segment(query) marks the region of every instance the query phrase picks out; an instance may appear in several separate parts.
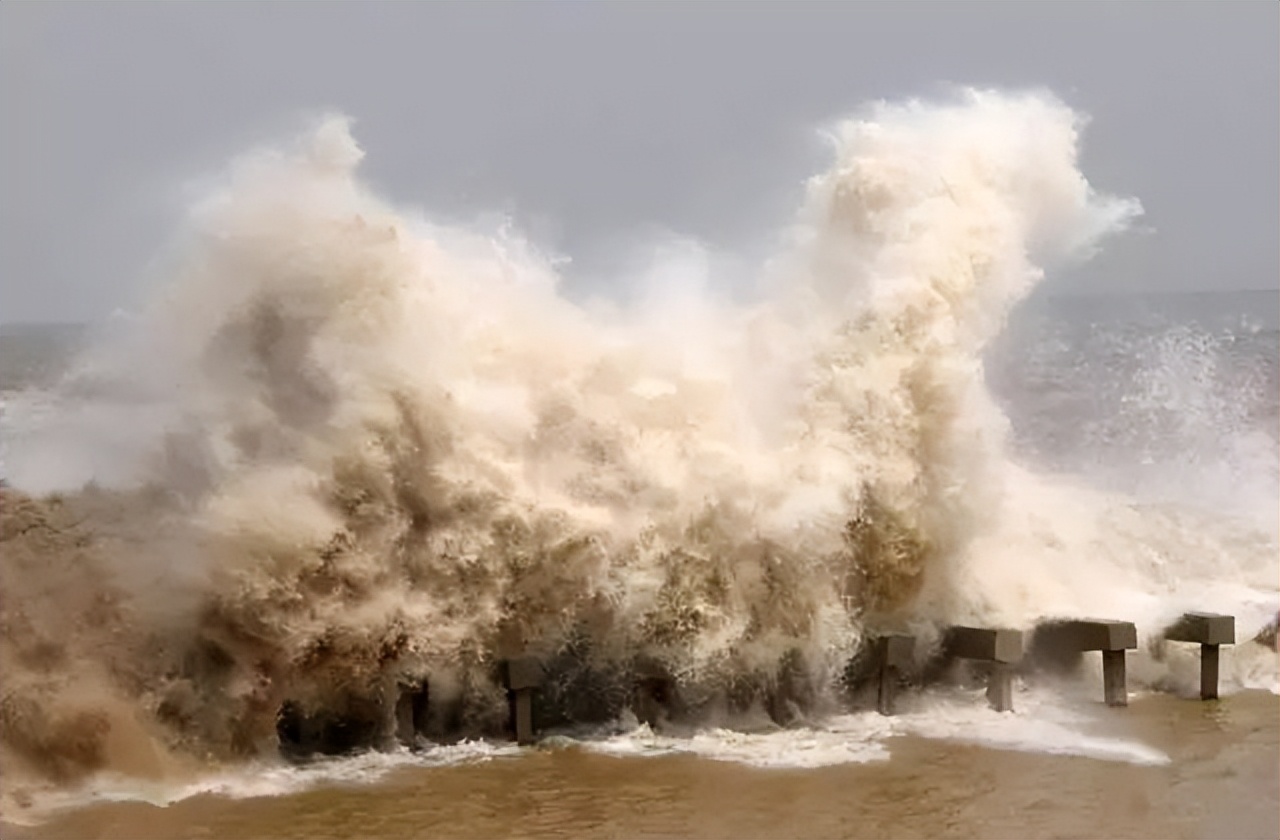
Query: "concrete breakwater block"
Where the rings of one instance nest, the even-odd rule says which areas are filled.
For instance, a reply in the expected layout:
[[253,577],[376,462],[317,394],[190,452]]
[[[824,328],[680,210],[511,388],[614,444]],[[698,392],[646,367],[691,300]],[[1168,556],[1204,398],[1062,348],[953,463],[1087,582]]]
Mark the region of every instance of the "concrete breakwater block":
[[1033,638],[1033,651],[1048,646],[1059,647],[1076,652],[1136,649],[1137,645],[1136,626],[1131,622],[1107,619],[1055,619],[1044,622],[1036,628]]
[[982,628],[962,626],[956,626],[948,629],[943,638],[942,649],[943,657],[975,660],[989,664],[987,700],[996,711],[1013,711],[1012,688],[1013,666],[1022,659],[1024,647],[1023,633],[1018,630],[1003,628]]
[[1083,652],[1101,650],[1103,663],[1104,697],[1108,706],[1127,706],[1126,666],[1125,651],[1137,648],[1136,626],[1131,622],[1108,619],[1052,619],[1037,625],[1032,637],[1030,658],[1035,665],[1069,672],[1078,668]]
[[1018,630],[1003,628],[979,628],[963,626],[956,626],[948,629],[943,639],[943,648],[944,654],[951,657],[1008,663],[1016,663],[1022,659],[1024,642],[1023,633]]
[[1165,630],[1164,638],[1169,641],[1201,644],[1201,699],[1216,699],[1218,695],[1219,671],[1219,653],[1221,644],[1235,644],[1235,620],[1233,616],[1199,612],[1190,612],[1182,615],[1179,620]]
[[1215,645],[1235,644],[1235,621],[1234,616],[1200,612],[1190,612],[1182,615],[1179,620],[1165,630],[1164,636],[1167,640]]

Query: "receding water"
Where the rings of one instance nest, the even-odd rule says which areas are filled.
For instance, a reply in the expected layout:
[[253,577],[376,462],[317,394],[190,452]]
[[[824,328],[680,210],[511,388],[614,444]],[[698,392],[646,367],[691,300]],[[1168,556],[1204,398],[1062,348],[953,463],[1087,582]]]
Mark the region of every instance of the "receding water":
[[1168,763],[1152,764],[1001,749],[909,735],[891,738],[885,760],[808,768],[771,769],[683,754],[637,757],[602,754],[580,746],[529,749],[517,755],[442,767],[399,767],[373,782],[323,784],[300,793],[239,799],[203,794],[164,808],[136,802],[90,805],[34,829],[9,828],[9,838],[383,838],[606,837],[629,838],[1057,838],[1248,839],[1280,837],[1280,696],[1256,690],[1209,703],[1158,695],[1136,698],[1126,710],[1088,706],[1091,732],[1118,742],[1139,742],[1168,756]]

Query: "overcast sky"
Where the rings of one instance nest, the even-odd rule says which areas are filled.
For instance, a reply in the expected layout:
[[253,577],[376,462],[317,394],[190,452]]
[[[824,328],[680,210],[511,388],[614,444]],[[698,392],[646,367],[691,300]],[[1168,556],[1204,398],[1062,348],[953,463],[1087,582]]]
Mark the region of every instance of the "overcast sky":
[[186,179],[209,172],[247,145],[298,131],[305,115],[336,109],[353,116],[368,179],[393,200],[441,215],[466,218],[485,209],[510,212],[539,238],[574,256],[579,277],[596,283],[627,248],[662,227],[737,251],[761,241],[793,212],[802,181],[825,162],[813,129],[871,99],[938,95],[952,84],[1048,88],[1090,116],[1082,167],[1097,188],[1140,197],[1152,232],[1112,243],[1096,262],[1055,279],[1056,289],[1275,288],[1280,274],[1280,3],[733,4],[727,3],[334,3],[68,4],[0,2],[0,321],[86,320],[133,303],[145,290],[148,264],[174,231]]

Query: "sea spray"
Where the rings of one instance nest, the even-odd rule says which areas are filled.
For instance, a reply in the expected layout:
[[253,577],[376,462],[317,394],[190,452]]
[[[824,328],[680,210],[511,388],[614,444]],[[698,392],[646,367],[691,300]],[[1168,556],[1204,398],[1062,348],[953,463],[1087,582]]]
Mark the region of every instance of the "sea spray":
[[128,731],[155,753],[154,768],[183,756],[227,760],[274,752],[281,706],[379,721],[368,740],[390,737],[386,718],[401,679],[426,679],[431,688],[431,735],[494,731],[504,712],[496,662],[522,651],[559,663],[559,696],[578,699],[582,716],[616,714],[627,706],[626,674],[641,659],[673,676],[692,711],[762,704],[784,684],[808,704],[830,703],[867,626],[975,620],[1026,626],[1042,615],[1105,611],[1152,622],[1181,606],[1230,610],[1248,594],[1259,616],[1274,608],[1274,538],[1220,529],[1184,510],[1153,511],[1017,465],[1006,456],[1006,422],[984,385],[982,354],[1014,304],[1042,277],[1041,261],[1083,257],[1140,211],[1136,202],[1097,194],[1076,168],[1079,116],[1048,95],[967,91],[952,103],[877,104],[833,133],[835,164],[812,182],[787,247],[763,269],[756,299],[735,306],[659,270],[662,304],[601,315],[560,296],[554,262],[511,233],[487,237],[401,215],[369,193],[354,175],[361,155],[343,119],[328,119],[294,147],[245,156],[192,215],[172,261],[172,280],[123,339],[99,350],[60,387],[60,417],[6,460],[12,484],[45,500],[5,490],[2,737],[5,766],[64,780],[98,767],[118,767],[110,734]]

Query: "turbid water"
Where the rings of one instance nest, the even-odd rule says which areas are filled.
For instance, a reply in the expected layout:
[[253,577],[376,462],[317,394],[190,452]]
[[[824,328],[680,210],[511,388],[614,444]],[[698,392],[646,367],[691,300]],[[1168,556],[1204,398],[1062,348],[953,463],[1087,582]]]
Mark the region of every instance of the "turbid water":
[[88,805],[33,829],[9,829],[12,838],[397,838],[401,837],[834,838],[1183,838],[1275,838],[1280,833],[1280,697],[1255,691],[1208,703],[1160,695],[1137,697],[1128,709],[1086,708],[1091,735],[1120,745],[1140,742],[1168,759],[1141,762],[1010,750],[908,734],[888,740],[888,755],[871,762],[817,767],[768,768],[682,753],[644,757],[604,753],[565,743],[438,767],[398,766],[372,782],[331,781],[301,792],[237,799],[205,793],[164,808],[138,802]]

